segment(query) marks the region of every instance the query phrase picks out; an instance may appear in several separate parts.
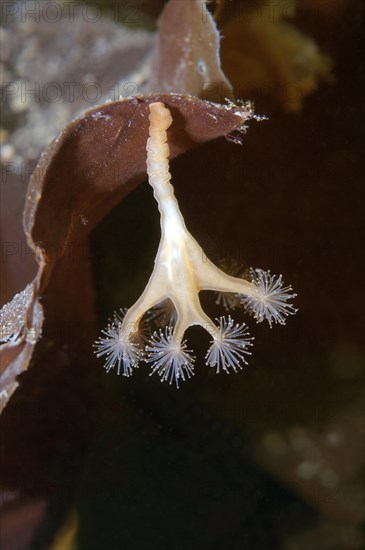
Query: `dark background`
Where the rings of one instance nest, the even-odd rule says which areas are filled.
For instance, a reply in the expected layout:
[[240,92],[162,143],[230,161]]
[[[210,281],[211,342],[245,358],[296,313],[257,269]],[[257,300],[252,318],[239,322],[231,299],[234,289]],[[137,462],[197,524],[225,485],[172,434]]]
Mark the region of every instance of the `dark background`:
[[[34,410],[29,401],[19,411],[29,413],[20,445],[12,428],[16,411],[5,412],[4,449],[12,448],[15,457],[11,467],[7,461],[5,473],[14,486],[20,480],[27,498],[51,494],[48,509],[27,548],[40,548],[49,542],[70,508],[77,508],[79,549],[251,549],[353,549],[362,548],[363,420],[364,303],[362,231],[364,127],[363,54],[361,50],[362,2],[349,2],[340,19],[331,26],[304,13],[295,23],[314,38],[333,60],[333,84],[323,85],[305,101],[301,113],[286,113],[272,98],[259,94],[254,97],[256,112],[269,116],[267,121],[251,123],[241,146],[222,138],[177,158],[171,163],[172,181],[188,228],[214,262],[233,257],[247,267],[260,267],[282,275],[298,294],[295,304],[300,310],[284,327],[257,325],[241,311],[234,314],[235,320],[248,323],[256,341],[250,365],[236,375],[216,375],[203,363],[209,339],[199,328],[189,329],[186,337],[197,358],[195,377],[177,390],[148,375],[148,366],[142,366],[130,380],[100,371],[75,382],[69,373],[59,394],[60,380],[55,380]],[[140,295],[151,273],[159,239],[159,217],[150,187],[145,181],[101,222],[91,238],[100,329],[115,309],[130,306]],[[329,482],[315,475],[309,478],[298,474],[301,464],[322,461],[333,475]],[[203,305],[214,318],[222,313],[208,292],[202,296]],[[327,442],[336,433],[339,443],[333,449]],[[150,5],[149,16],[155,16],[159,7]]]

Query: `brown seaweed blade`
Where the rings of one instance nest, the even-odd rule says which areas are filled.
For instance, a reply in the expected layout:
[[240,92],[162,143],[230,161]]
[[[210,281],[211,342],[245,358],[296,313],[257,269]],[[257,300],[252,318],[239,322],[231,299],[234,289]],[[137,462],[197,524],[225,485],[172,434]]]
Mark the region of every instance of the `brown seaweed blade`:
[[220,36],[213,18],[207,9],[204,0],[170,0],[164,8],[158,22],[159,32],[156,37],[156,44],[148,88],[150,92],[168,92],[190,94],[221,103],[227,98],[232,99],[232,86],[222,71],[219,52],[220,48]]
[[[157,94],[139,98],[110,103],[87,112],[84,116],[68,125],[44,153],[30,181],[24,215],[24,226],[29,245],[35,253],[39,266],[38,273],[32,284],[32,297],[24,311],[24,329],[16,340],[3,343],[0,359],[5,366],[0,379],[2,388],[1,399],[3,408],[17,386],[16,376],[28,367],[35,346],[37,351],[34,361],[58,363],[57,349],[64,344],[65,327],[72,331],[72,338],[67,340],[67,352],[63,353],[63,360],[74,368],[88,368],[94,360],[91,351],[91,344],[94,337],[94,300],[88,243],[88,235],[101,219],[133,189],[146,178],[146,141],[148,133],[148,104],[157,101],[165,103],[172,111],[176,125],[169,138],[171,158],[199,144],[239,129],[253,114],[247,107],[223,106],[176,94]],[[38,335],[43,328],[43,337],[36,346],[35,339],[26,342],[29,333]]]

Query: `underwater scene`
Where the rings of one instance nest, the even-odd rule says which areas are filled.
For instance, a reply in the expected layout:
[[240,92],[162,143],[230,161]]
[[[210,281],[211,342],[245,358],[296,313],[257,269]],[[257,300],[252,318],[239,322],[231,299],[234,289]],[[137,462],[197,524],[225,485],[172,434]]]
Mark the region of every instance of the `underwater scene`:
[[364,324],[363,161],[365,156],[363,28],[365,6],[361,0],[137,0],[120,1],[6,0],[1,5],[1,91],[0,440],[0,549],[7,550],[359,550],[365,548],[364,417]]

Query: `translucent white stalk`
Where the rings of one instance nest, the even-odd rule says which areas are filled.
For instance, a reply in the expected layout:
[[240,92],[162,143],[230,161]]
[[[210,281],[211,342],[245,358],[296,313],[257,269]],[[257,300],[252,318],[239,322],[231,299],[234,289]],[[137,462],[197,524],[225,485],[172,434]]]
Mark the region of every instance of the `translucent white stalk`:
[[155,261],[155,267],[144,292],[138,301],[127,311],[121,331],[136,328],[144,312],[167,298],[171,298],[177,313],[177,321],[174,332],[175,342],[180,343],[187,328],[193,325],[202,325],[213,337],[218,331],[214,323],[202,310],[198,295],[201,290],[214,290],[224,292],[233,292],[252,296],[257,292],[256,287],[250,282],[227,275],[207,259],[201,247],[188,231],[181,213],[170,181],[171,177],[169,170],[169,148],[167,142],[167,130],[173,121],[170,112],[163,103],[154,103],[150,106],[150,136],[147,142],[147,170],[149,181],[153,189],[161,216],[161,239]]

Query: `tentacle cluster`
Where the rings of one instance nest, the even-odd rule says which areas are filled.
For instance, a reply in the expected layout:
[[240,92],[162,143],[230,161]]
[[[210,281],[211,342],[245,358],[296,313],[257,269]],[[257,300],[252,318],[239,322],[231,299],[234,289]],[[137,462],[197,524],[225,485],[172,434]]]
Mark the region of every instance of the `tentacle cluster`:
[[257,289],[257,293],[251,296],[242,296],[242,302],[245,307],[246,311],[253,315],[257,322],[261,322],[266,319],[270,326],[274,323],[284,325],[288,316],[295,314],[298,310],[288,301],[294,298],[298,295],[292,292],[292,286],[283,286],[282,275],[276,276],[271,274],[270,271],[265,271],[261,269],[251,269],[249,271],[249,277]]
[[250,337],[248,330],[245,324],[235,324],[232,318],[228,315],[228,320],[224,317],[217,318],[219,329],[206,355],[206,364],[215,368],[218,374],[223,369],[228,375],[231,368],[235,373],[238,369],[242,369],[242,364],[248,364],[246,360],[246,356],[251,354],[248,348],[253,345],[252,343],[253,337]]
[[191,350],[187,350],[186,342],[179,343],[175,341],[172,327],[168,325],[163,332],[160,328],[159,333],[154,332],[151,338],[150,343],[146,348],[147,357],[146,362],[152,364],[152,370],[151,375],[157,372],[161,378],[161,381],[169,381],[170,385],[174,381],[177,387],[179,387],[179,380],[185,381],[186,378],[190,378],[194,373],[193,368],[195,357],[191,355]]
[[96,353],[97,357],[106,356],[104,365],[107,373],[117,365],[117,373],[127,377],[132,375],[133,368],[137,367],[139,362],[143,357],[143,353],[137,341],[133,341],[130,335],[122,332],[121,329],[126,310],[122,309],[120,315],[115,312],[113,320],[110,321],[106,328],[102,330],[102,335],[95,343]]

